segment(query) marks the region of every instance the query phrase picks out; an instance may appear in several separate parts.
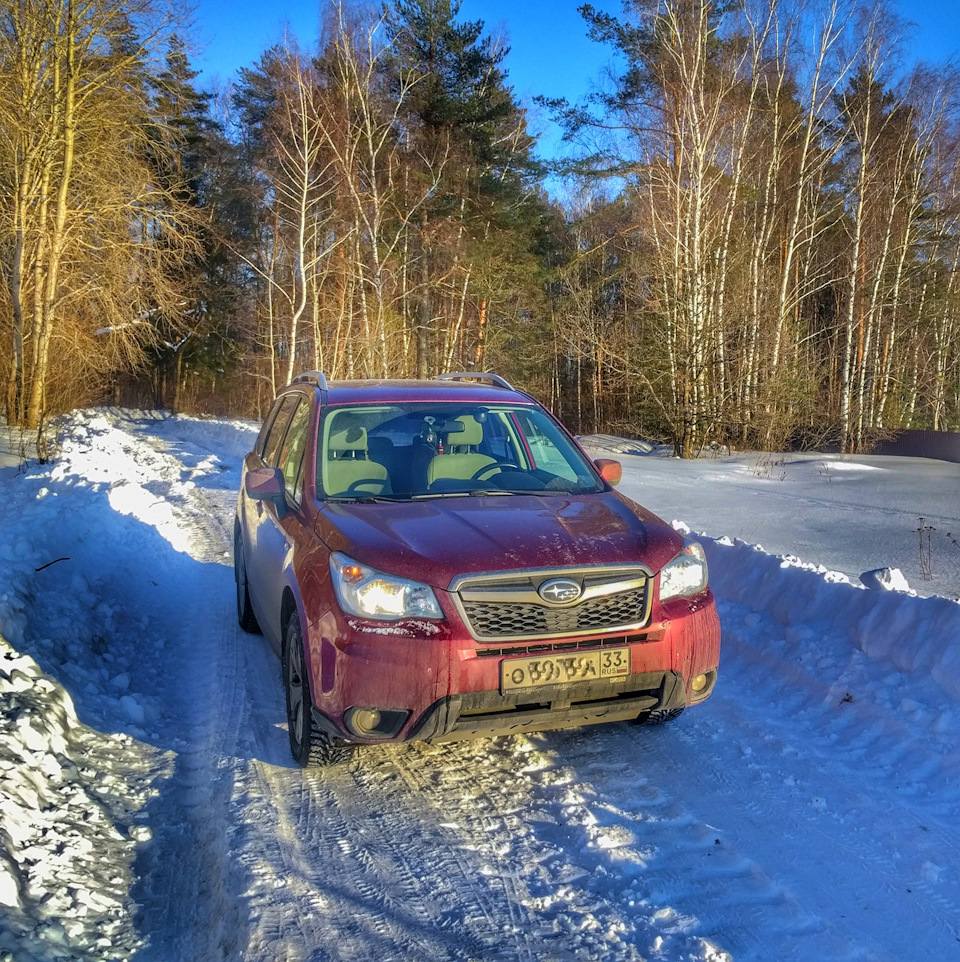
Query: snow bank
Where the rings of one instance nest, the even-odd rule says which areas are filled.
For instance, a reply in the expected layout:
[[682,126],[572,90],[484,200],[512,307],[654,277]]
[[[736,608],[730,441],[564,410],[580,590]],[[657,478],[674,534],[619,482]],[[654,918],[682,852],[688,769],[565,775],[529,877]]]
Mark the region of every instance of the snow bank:
[[646,455],[658,451],[658,446],[653,443],[637,439],[632,440],[610,435],[595,434],[578,437],[579,441],[584,448],[605,455],[613,454],[622,455]]
[[[58,462],[46,467],[29,466],[8,486],[0,512],[5,537],[0,542],[0,958],[23,962],[82,959],[97,962],[130,958],[144,943],[135,923],[135,863],[140,845],[150,843],[146,804],[157,795],[157,774],[166,764],[160,751],[132,737],[145,722],[144,696],[127,694],[130,668],[143,654],[125,641],[138,616],[125,601],[106,592],[96,573],[125,563],[132,516],[159,497],[143,489],[149,475],[133,472],[134,458],[125,457],[126,437],[101,413],[71,417]],[[84,724],[65,684],[85,707]],[[162,516],[170,534],[177,534],[175,517]]]
[[227,456],[241,460],[251,449],[260,426],[259,422],[240,419],[235,420],[191,417],[184,415],[175,415],[163,419],[155,432],[159,436],[194,443],[206,450],[216,451],[219,456]]
[[[793,556],[776,557],[765,552],[761,546],[730,538],[715,539],[697,534],[707,553],[712,586],[719,600],[740,604],[755,612],[762,612],[785,628],[804,626],[822,630],[825,635],[846,634],[851,643],[872,659],[889,661],[899,672],[928,674],[952,699],[960,700],[960,604],[941,597],[920,598],[902,591],[876,591],[852,583],[846,575],[806,563]],[[688,534],[690,529],[682,522],[673,521],[675,529]]]
[[130,807],[137,789],[126,781],[138,762],[129,735],[103,735],[81,726],[68,693],[31,658],[14,650],[0,637],[0,913],[0,953],[19,962],[34,960],[128,958],[142,943],[131,922],[134,908],[129,897],[137,839],[149,839],[147,826],[135,825]]

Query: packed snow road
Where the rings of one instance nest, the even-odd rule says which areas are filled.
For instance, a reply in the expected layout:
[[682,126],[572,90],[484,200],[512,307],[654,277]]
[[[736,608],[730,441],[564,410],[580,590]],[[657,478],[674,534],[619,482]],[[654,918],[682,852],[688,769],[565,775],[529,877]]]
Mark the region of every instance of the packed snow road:
[[[241,458],[254,436],[249,425],[96,411],[72,419],[56,465],[4,470],[6,538],[0,548],[0,632],[7,642],[0,665],[0,958],[165,962],[221,960],[667,960],[888,960],[960,959],[960,605],[950,600],[858,588],[842,575],[765,554],[748,544],[705,538],[725,632],[720,684],[709,702],[659,729],[622,725],[434,747],[420,744],[364,750],[346,769],[302,772],[289,759],[278,661],[265,640],[236,628],[231,560],[232,518]],[[676,488],[675,461],[626,457],[624,491],[635,496]],[[716,490],[715,534],[742,531],[743,477],[725,501]],[[858,509],[825,497],[831,524],[854,524]],[[762,497],[760,481],[750,489],[751,505]],[[934,484],[951,483],[933,467]]]

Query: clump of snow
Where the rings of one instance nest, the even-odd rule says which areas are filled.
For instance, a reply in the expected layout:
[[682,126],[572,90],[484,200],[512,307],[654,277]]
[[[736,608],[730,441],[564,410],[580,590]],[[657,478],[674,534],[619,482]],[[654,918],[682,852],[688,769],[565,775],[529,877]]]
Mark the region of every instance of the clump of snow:
[[425,637],[438,634],[441,629],[436,623],[421,620],[409,619],[395,623],[374,624],[368,621],[362,621],[348,618],[348,623],[355,631],[378,635],[388,635],[404,637]]
[[900,569],[886,567],[865,572],[860,575],[860,580],[867,589],[893,591],[915,594]]

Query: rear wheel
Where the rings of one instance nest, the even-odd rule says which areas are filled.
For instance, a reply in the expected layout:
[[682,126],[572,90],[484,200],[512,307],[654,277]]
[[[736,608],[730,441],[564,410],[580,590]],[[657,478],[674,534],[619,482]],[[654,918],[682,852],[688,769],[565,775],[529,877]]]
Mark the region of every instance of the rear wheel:
[[313,765],[324,767],[344,763],[352,756],[352,746],[334,745],[329,736],[314,723],[312,708],[313,704],[309,676],[306,670],[302,632],[298,616],[295,611],[288,620],[284,636],[282,662],[288,729],[291,753],[296,763],[302,767]]
[[242,540],[238,532],[235,537],[234,554],[237,610],[237,618],[239,626],[246,632],[255,634],[261,631],[250,601]]

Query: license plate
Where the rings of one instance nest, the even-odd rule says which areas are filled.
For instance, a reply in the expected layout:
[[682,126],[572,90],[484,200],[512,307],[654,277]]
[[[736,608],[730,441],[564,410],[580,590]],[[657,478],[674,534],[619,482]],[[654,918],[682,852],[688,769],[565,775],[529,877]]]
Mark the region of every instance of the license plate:
[[630,648],[623,647],[592,651],[583,651],[559,654],[546,654],[542,656],[508,659],[501,662],[501,692],[537,687],[589,681],[628,675],[630,671]]

